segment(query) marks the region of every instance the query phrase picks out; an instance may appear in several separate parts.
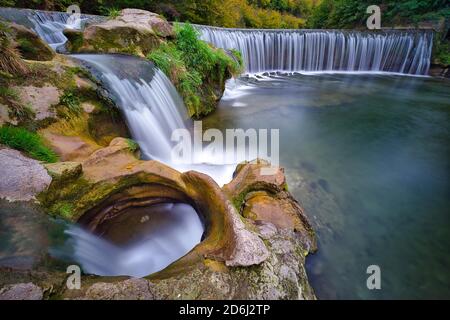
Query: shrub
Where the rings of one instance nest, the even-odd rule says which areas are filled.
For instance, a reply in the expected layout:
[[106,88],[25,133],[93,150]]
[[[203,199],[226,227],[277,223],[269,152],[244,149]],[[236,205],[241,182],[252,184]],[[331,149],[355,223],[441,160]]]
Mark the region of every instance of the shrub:
[[50,149],[44,145],[42,138],[37,134],[20,127],[2,126],[0,129],[0,143],[6,145],[10,147],[24,152],[33,158],[41,161],[50,162],[56,162],[58,159],[57,155]]
[[191,116],[198,117],[206,112],[207,106],[201,105],[202,85],[211,78],[219,76],[219,79],[213,78],[220,83],[224,81],[228,74],[237,75],[242,71],[242,59],[240,54],[236,51],[231,52],[237,57],[234,59],[227,54],[224,50],[212,48],[205,42],[200,40],[198,32],[191,24],[175,24],[175,31],[176,37],[173,42],[161,44],[159,48],[148,55],[149,59],[170,78],[175,85],[183,99],[188,109]]
[[127,139],[127,144],[130,151],[133,152],[137,151],[139,148],[139,144],[135,141],[131,139]]

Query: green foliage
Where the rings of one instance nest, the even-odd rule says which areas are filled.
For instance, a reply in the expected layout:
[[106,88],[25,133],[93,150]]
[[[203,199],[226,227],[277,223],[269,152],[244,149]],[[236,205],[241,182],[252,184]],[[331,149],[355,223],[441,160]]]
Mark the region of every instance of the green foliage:
[[58,159],[57,155],[50,149],[46,146],[44,144],[41,138],[38,134],[31,132],[23,128],[17,127],[6,126],[2,126],[0,129],[0,143],[21,151],[23,151],[31,157],[38,160],[48,162],[56,162]]
[[450,41],[440,38],[438,34],[436,36],[435,34],[434,49],[434,54],[433,52],[434,61],[432,62],[446,66],[450,66]]
[[69,90],[64,92],[62,96],[60,98],[60,104],[68,108],[68,111],[74,114],[79,114],[81,111],[81,102],[79,97],[72,91]]
[[127,139],[127,141],[128,147],[131,152],[134,152],[138,150],[139,148],[139,144],[133,140],[131,139]]
[[113,19],[119,16],[120,14],[120,9],[116,7],[107,7],[101,6],[100,9],[99,8],[101,14],[106,16],[110,18],[111,19]]
[[202,85],[206,83],[215,76],[219,76],[218,82],[221,83],[228,74],[236,75],[240,73],[242,69],[242,60],[236,51],[236,61],[223,50],[213,48],[203,41],[199,40],[197,30],[189,24],[175,24],[175,31],[176,36],[173,42],[161,44],[159,48],[148,55],[148,58],[154,62],[171,80],[175,85],[183,98],[191,116],[199,117],[200,115],[205,113],[205,106],[201,105]]
[[25,38],[22,38],[18,39],[18,46],[23,54],[26,56],[26,54],[36,54],[36,48],[31,41]]
[[10,100],[18,100],[19,98],[17,91],[9,87],[3,86],[0,85],[0,97]]
[[[112,17],[117,16],[121,8],[138,8],[159,13],[174,21],[188,21],[195,23],[227,27],[280,28],[299,28],[304,26],[306,19],[308,27],[319,28],[344,28],[365,27],[364,21],[368,16],[365,9],[370,5],[379,5],[382,9],[382,21],[386,26],[398,23],[417,23],[423,21],[433,20],[449,16],[449,7],[448,0],[113,0],[79,0],[74,3],[79,4],[83,13],[103,14]],[[0,0],[0,6],[12,6],[63,11],[74,1],[70,0]]]
[[148,57],[151,60],[167,75],[171,78],[177,77],[177,74],[171,74],[171,71],[181,72],[184,67],[184,62],[182,58],[182,54],[173,43],[162,43],[158,48],[158,49],[150,53]]
[[390,26],[410,24],[414,24],[425,21],[437,20],[450,17],[450,7],[447,0],[348,0],[322,0],[317,6],[312,9],[312,13],[308,20],[308,26],[314,28],[365,28],[365,22],[369,14],[366,13],[366,8],[370,5],[379,5],[381,9],[383,26]]

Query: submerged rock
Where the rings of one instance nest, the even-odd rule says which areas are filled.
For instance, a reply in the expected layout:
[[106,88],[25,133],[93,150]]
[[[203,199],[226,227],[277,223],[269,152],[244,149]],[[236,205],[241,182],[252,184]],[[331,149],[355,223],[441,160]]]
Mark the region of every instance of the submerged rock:
[[0,175],[2,178],[0,181],[0,197],[12,201],[26,201],[33,200],[37,194],[47,189],[52,180],[43,166],[39,161],[25,157],[19,151],[5,148],[0,149]]

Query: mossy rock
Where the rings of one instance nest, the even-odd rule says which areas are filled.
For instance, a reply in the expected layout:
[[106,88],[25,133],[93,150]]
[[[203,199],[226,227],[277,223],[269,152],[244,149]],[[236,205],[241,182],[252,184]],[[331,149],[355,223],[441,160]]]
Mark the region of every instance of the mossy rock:
[[173,36],[172,26],[162,17],[154,13],[142,10],[132,9],[126,9],[121,11],[118,17],[99,23],[90,25],[82,32],[78,31],[66,30],[64,32],[68,39],[68,49],[72,52],[81,52],[124,53],[137,55],[143,57],[159,46],[165,39]]
[[54,51],[34,32],[24,26],[13,23],[11,23],[10,28],[17,44],[18,48],[24,59],[42,61],[48,61],[53,59],[55,55]]

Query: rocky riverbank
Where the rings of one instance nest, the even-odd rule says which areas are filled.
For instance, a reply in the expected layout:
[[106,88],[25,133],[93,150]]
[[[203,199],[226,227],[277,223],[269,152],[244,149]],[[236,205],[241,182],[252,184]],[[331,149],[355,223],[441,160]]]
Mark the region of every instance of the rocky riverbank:
[[[0,267],[0,299],[316,299],[305,272],[305,257],[317,248],[314,233],[302,208],[287,190],[283,169],[269,176],[260,176],[260,170],[270,164],[263,162],[244,163],[238,166],[231,182],[221,189],[209,176],[193,171],[181,173],[159,162],[141,160],[138,145],[129,138],[128,129],[119,111],[92,76],[67,56],[54,53],[34,32],[22,26],[4,22],[3,45],[13,53],[11,68],[0,73],[1,94],[0,101],[2,127],[0,153],[1,167],[0,198],[34,205],[54,217],[79,224],[94,233],[104,222],[130,208],[169,202],[190,204],[197,212],[206,226],[203,239],[193,250],[161,271],[141,279],[82,275],[80,290],[69,290],[66,285],[67,275],[64,270],[31,266],[27,264]],[[70,39],[69,50],[80,52],[120,52],[132,48],[135,55],[146,56],[163,45],[176,46],[174,28],[158,15],[126,10],[118,18],[90,25],[82,32],[65,32]],[[204,92],[210,92],[199,101],[208,101],[207,107],[210,112],[223,92],[224,81],[231,75],[229,70],[214,66],[219,75],[211,75],[213,80],[205,80]],[[225,52],[209,48],[215,54],[224,56]],[[28,50],[27,41],[32,42],[34,50]],[[127,38],[117,30],[126,31]],[[9,219],[8,224],[15,224],[14,219]],[[130,43],[120,42],[126,38]]]

